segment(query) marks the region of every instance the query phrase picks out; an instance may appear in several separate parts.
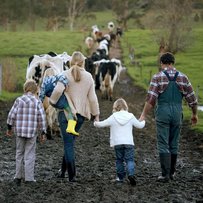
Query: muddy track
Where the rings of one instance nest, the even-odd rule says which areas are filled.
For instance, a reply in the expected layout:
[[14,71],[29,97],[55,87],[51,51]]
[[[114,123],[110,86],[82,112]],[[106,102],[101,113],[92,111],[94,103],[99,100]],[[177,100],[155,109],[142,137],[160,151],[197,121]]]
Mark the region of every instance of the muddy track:
[[[37,150],[36,171],[35,169],[37,183],[34,185],[26,185],[23,183],[19,188],[13,183],[13,179],[15,172],[15,139],[5,137],[6,123],[7,114],[13,102],[0,102],[0,199],[0,203],[11,203],[15,202],[22,203],[70,203],[79,203],[84,202],[91,203],[119,203],[124,202],[129,203],[150,202],[197,203],[203,202],[203,149],[202,145],[203,141],[203,136],[188,129],[188,123],[184,123],[180,144],[180,152],[177,165],[177,175],[176,180],[165,184],[156,181],[160,171],[160,167],[156,147],[156,138],[154,120],[152,114],[148,116],[146,127],[142,130],[134,129],[134,133],[136,165],[137,187],[130,186],[126,180],[123,184],[115,184],[115,161],[114,152],[109,145],[109,128],[96,129],[91,121],[86,121],[81,130],[80,135],[76,141],[76,162],[78,183],[71,184],[65,179],[57,179],[56,175],[60,165],[63,152],[63,146],[61,138],[58,134],[53,137],[53,140],[49,140],[44,144],[37,143]],[[143,108],[146,91],[133,85],[131,80],[126,73],[123,73],[121,83],[117,83],[114,90],[114,99],[122,97],[129,103],[129,111],[133,113],[138,119]],[[100,120],[107,118],[111,113],[112,109],[112,102],[101,99],[100,92],[97,92],[101,113]],[[122,53],[119,48],[111,49],[111,57],[115,57],[120,58]]]

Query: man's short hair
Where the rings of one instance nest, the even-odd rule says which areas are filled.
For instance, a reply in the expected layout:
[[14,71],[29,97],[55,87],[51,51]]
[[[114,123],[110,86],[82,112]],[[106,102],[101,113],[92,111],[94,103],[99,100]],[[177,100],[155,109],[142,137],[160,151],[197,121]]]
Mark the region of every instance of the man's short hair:
[[160,63],[165,64],[174,64],[175,62],[175,58],[173,54],[169,52],[167,52],[163,54],[162,55],[160,58]]

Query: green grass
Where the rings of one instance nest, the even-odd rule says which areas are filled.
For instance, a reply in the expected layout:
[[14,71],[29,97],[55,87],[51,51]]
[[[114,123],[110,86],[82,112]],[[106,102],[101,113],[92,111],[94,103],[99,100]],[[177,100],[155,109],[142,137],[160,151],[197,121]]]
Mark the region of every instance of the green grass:
[[71,53],[75,50],[81,49],[81,45],[80,45],[84,38],[83,37],[82,33],[78,32],[67,32],[63,31],[57,32],[47,32],[44,31],[40,32],[0,32],[0,56],[23,57],[28,57],[34,54],[41,54],[46,53],[50,51],[53,51],[57,53],[61,53],[65,51],[69,54],[70,53]]
[[107,27],[108,22],[113,21],[116,25],[116,17],[114,13],[111,10],[105,11],[105,14],[103,11],[99,12],[92,12],[88,14],[95,16],[95,18],[86,18],[85,16],[81,16],[78,20],[77,18],[77,25],[76,29],[85,28],[91,30],[92,25],[96,25],[95,24],[103,31],[107,31],[108,30]]
[[[0,32],[0,60],[6,57],[10,57],[14,60],[16,65],[18,68],[18,72],[14,73],[18,79],[17,86],[21,89],[25,80],[26,70],[28,62],[28,58],[34,54],[42,54],[51,51],[58,53],[63,53],[64,51],[71,55],[73,51],[80,50],[85,54],[84,39],[88,33],[87,31],[70,32],[66,31],[51,32],[39,31],[37,32]],[[123,56],[124,64],[127,68],[128,72],[135,82],[135,84],[147,89],[152,75],[157,72],[157,62],[158,46],[153,35],[150,30],[144,30],[132,29],[127,32],[125,32],[121,42],[123,50]],[[199,103],[203,105],[203,85],[202,81],[203,75],[202,64],[203,42],[203,28],[194,29],[194,40],[191,46],[183,53],[176,54],[176,68],[186,74],[190,79],[195,91],[199,85]],[[132,65],[129,56],[129,49],[134,47],[135,58],[139,65]],[[17,93],[7,93],[3,92],[0,96],[0,100],[4,100],[15,97]],[[190,115],[188,108],[184,108],[185,119],[188,119]],[[200,125],[203,118],[202,113],[199,113],[200,121]],[[98,23],[98,25],[104,25],[104,20]],[[203,128],[203,124],[196,127],[200,129]]]
[[[129,73],[136,83],[136,84],[146,88],[148,87],[148,83],[151,77],[151,74],[156,72],[157,68],[156,65],[157,61],[157,52],[158,48],[156,43],[154,39],[153,38],[152,33],[148,30],[129,30],[129,32],[126,32],[123,39],[122,40],[122,46],[124,50],[124,62],[127,68]],[[133,65],[132,66],[131,61],[129,57],[130,52],[130,48],[133,48],[134,50],[135,57],[135,61],[140,63],[139,67],[137,64]]]
[[[122,40],[122,44],[124,55],[124,62],[126,67],[129,74],[133,79],[135,84],[147,89],[152,75],[158,71],[157,64],[158,50],[158,46],[156,42],[152,33],[148,30],[131,30],[128,32],[126,32]],[[180,71],[187,75],[189,79],[193,86],[195,92],[198,93],[198,100],[200,105],[203,105],[203,70],[202,66],[203,42],[203,28],[195,28],[193,34],[193,42],[189,48],[185,52],[179,53],[175,55],[176,61],[175,67]],[[133,47],[135,51],[135,57],[136,61],[140,63],[140,65],[132,65],[129,56],[129,47]],[[202,123],[203,116],[203,112],[198,111],[199,121],[198,125],[193,128],[202,132],[203,132],[203,121]],[[184,106],[184,118],[188,120],[190,119],[191,113],[190,109],[186,106]]]
[[20,93],[10,93],[5,91],[1,91],[3,92],[0,92],[0,101],[4,101],[4,102],[13,100],[22,94]]
[[18,72],[13,73],[18,79],[18,83],[15,85],[21,89],[25,79],[27,66],[29,57],[37,53],[37,55],[47,53],[51,51],[55,52],[59,54],[65,52],[71,55],[73,51],[78,50],[82,51],[84,42],[84,33],[78,32],[68,32],[64,31],[56,32],[50,32],[41,31],[37,32],[0,32],[0,60],[7,57],[12,58],[12,59],[18,68]]

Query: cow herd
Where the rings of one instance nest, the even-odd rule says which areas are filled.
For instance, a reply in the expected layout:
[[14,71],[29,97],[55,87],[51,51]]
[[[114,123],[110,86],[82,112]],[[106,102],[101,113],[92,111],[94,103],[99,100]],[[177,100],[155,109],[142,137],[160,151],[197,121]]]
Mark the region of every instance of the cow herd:
[[112,100],[113,98],[113,91],[114,85],[116,81],[119,81],[120,75],[121,72],[126,69],[122,65],[121,61],[118,59],[114,58],[110,58],[109,51],[110,51],[110,47],[115,47],[119,39],[122,35],[122,30],[118,27],[116,33],[114,33],[114,31],[115,27],[113,22],[109,22],[107,26],[108,28],[108,32],[103,34],[103,32],[99,29],[97,25],[93,25],[91,35],[86,38],[85,41],[87,48],[91,49],[93,51],[91,55],[90,56],[86,58],[86,70],[90,72],[92,74],[95,81],[95,88],[101,90],[102,96],[102,98],[109,99],[107,100]]
[[[116,38],[120,38],[122,34],[122,30],[117,29],[116,35],[113,33],[114,27],[113,22],[109,22],[108,25],[109,32],[105,34],[102,33],[96,25],[92,26],[91,36],[89,36],[85,39],[85,43],[88,49],[92,50],[91,56],[86,56],[85,63],[85,69],[92,74],[92,76],[95,82],[95,89],[100,90],[103,99],[107,99],[112,101],[113,97],[113,89],[116,81],[119,81],[121,72],[126,69],[122,65],[120,59],[112,58],[109,57],[109,52],[110,48],[115,42]],[[52,75],[56,75],[69,68],[69,63],[72,57],[65,52],[61,54],[57,54],[53,52],[48,52],[50,53],[39,55],[34,55],[29,58],[26,75],[26,79],[34,79],[38,85],[39,89],[45,76],[52,74]],[[47,120],[47,124],[51,134],[53,133],[54,126],[57,126],[57,116],[56,109],[49,104],[48,98],[46,98],[43,103],[46,113]]]

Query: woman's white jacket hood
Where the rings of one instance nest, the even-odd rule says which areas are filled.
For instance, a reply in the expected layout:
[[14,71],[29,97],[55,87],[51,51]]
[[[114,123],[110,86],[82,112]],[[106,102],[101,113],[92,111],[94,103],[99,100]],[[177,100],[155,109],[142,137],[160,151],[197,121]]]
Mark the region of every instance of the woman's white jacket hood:
[[96,120],[94,123],[95,127],[110,127],[110,146],[112,147],[116,145],[128,144],[129,145],[134,145],[133,136],[133,126],[140,129],[144,127],[145,125],[145,121],[141,121],[137,120],[133,114],[128,112],[128,111],[121,110],[121,111],[113,113],[110,117],[103,121],[97,122]]

